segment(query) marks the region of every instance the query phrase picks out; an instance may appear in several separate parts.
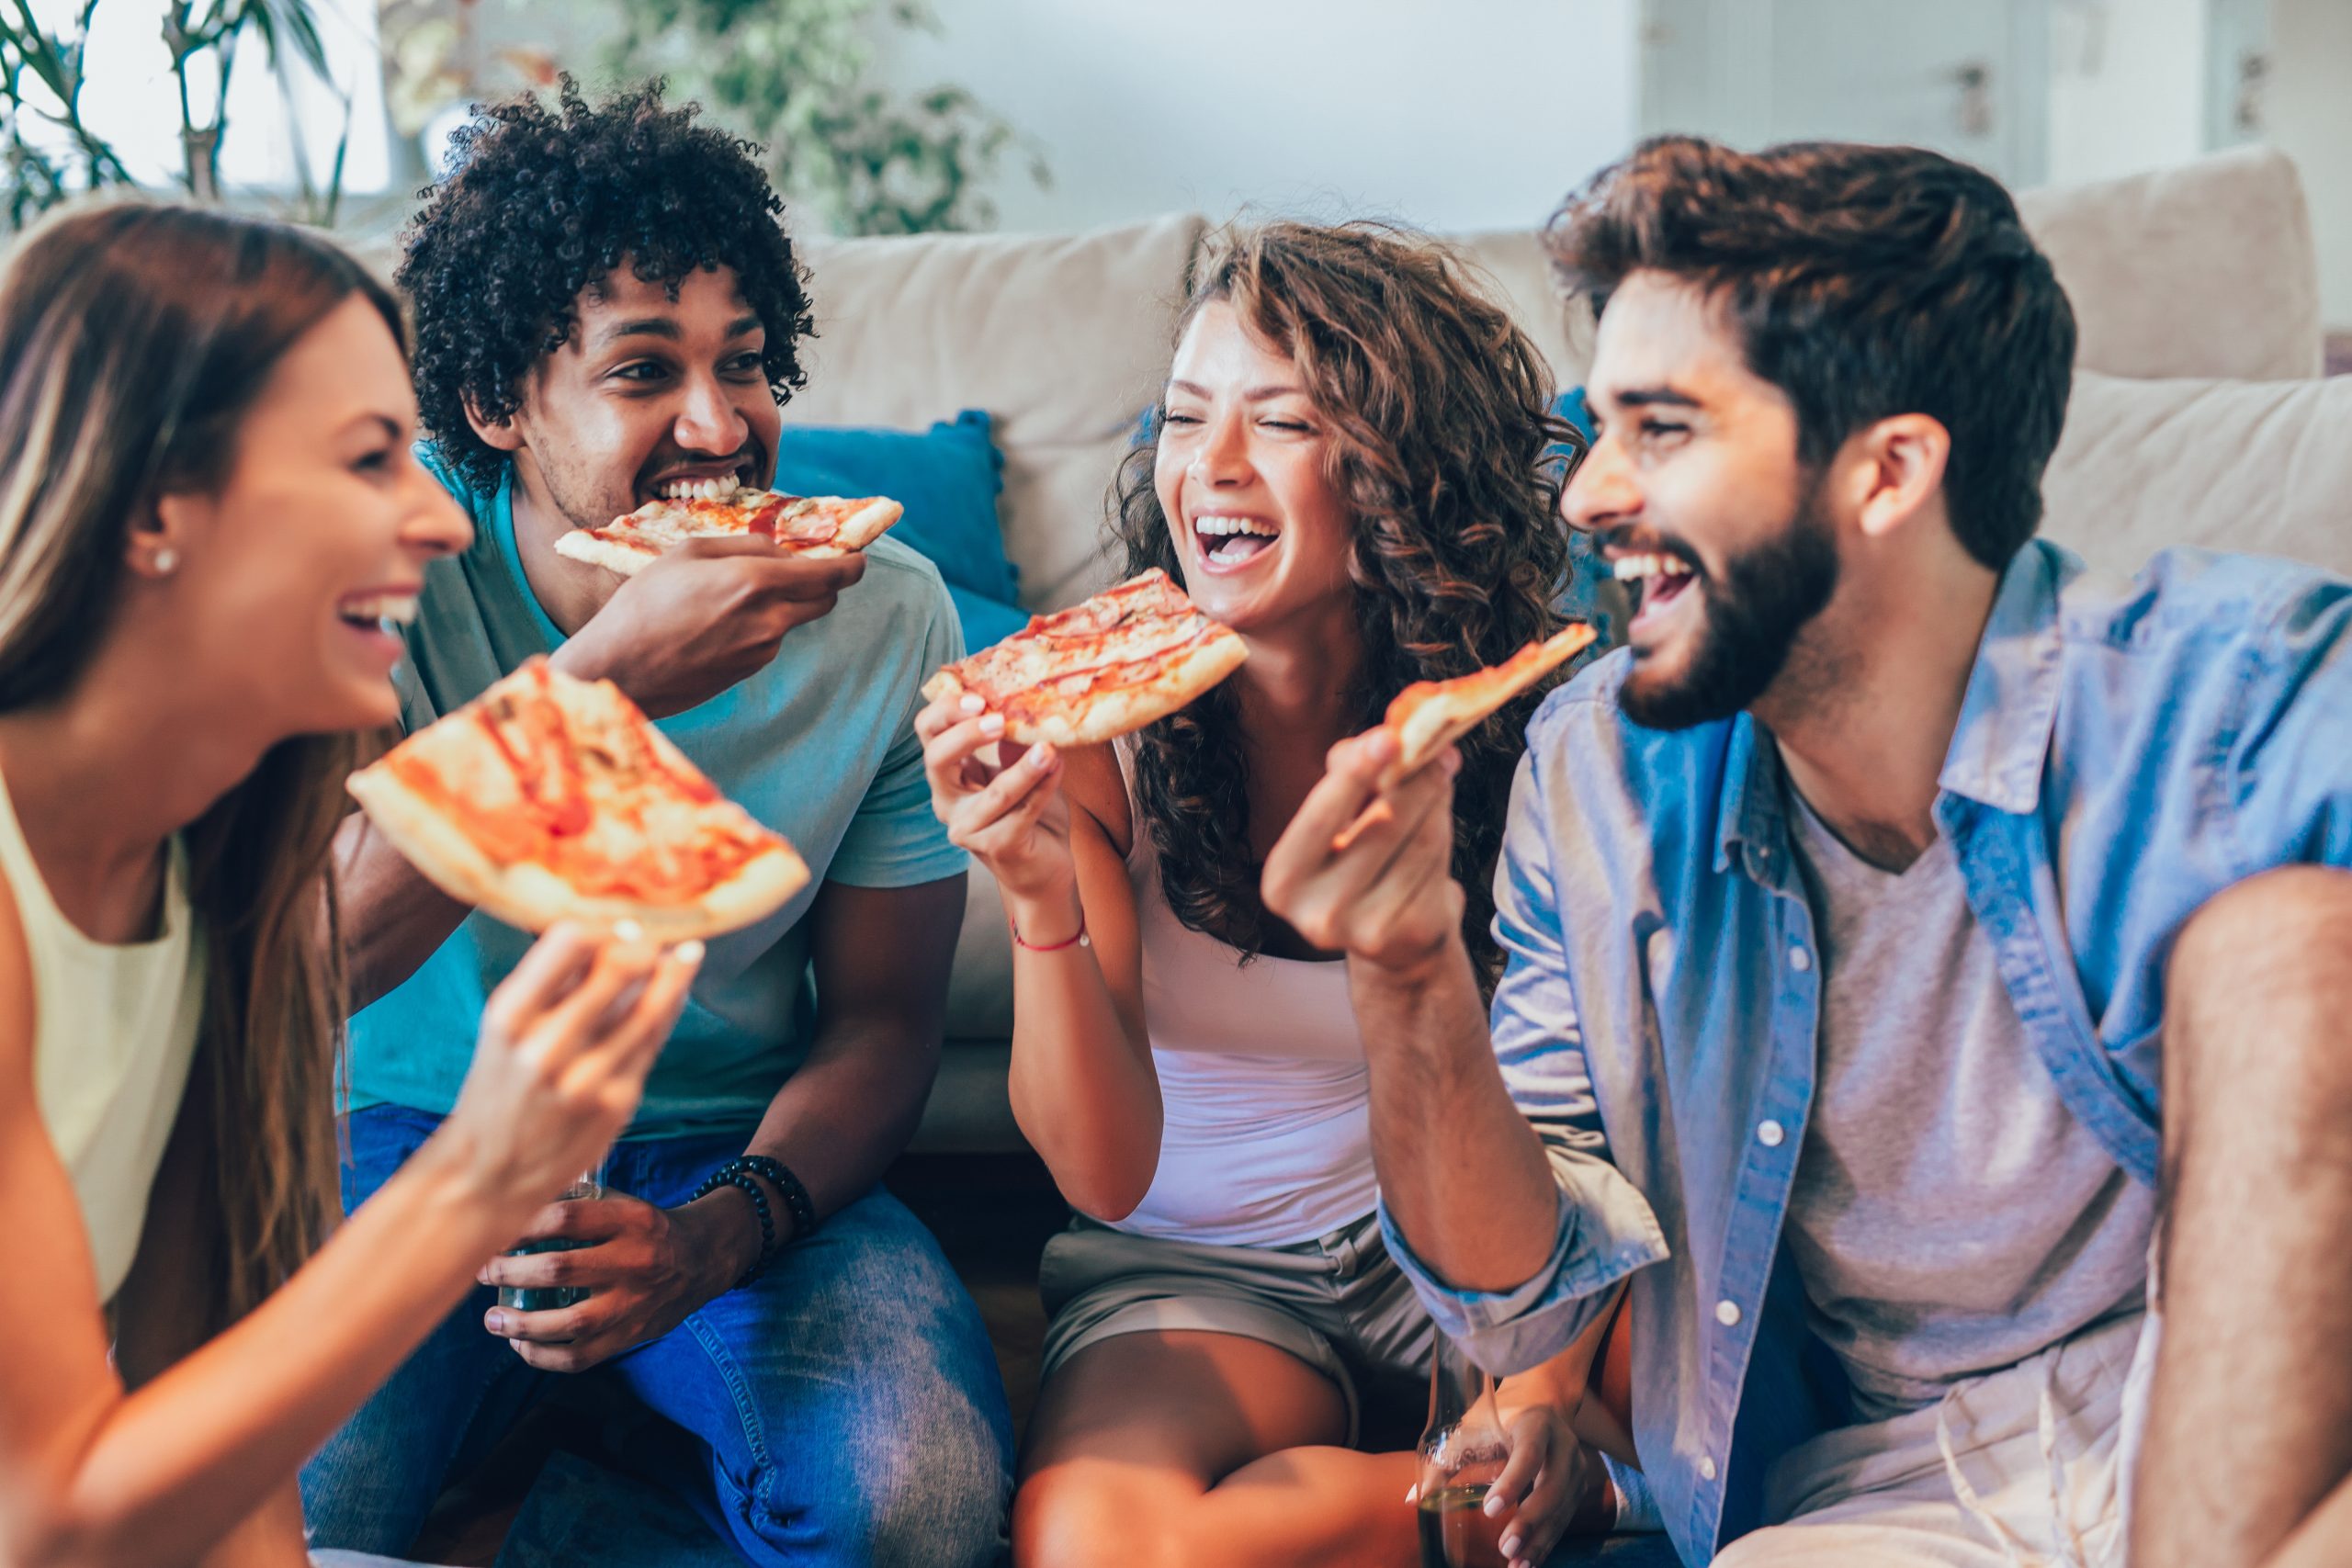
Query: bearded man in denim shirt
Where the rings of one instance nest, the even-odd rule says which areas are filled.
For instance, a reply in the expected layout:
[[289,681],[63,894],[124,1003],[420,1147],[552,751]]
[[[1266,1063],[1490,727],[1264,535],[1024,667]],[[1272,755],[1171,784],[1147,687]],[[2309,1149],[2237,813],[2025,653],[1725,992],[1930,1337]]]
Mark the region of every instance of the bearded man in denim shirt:
[[[2123,1557],[2140,1347],[2155,1368],[2134,1531],[2138,1563],[2262,1562],[2330,1495],[2352,1461],[2352,1380],[2335,1247],[2352,1230],[2352,1055],[2337,1047],[2351,987],[2352,584],[2283,561],[2171,550],[2130,583],[2093,581],[2066,552],[2036,540],[2040,475],[2062,427],[2075,333],[2065,296],[1994,180],[1920,150],[1811,144],[1752,154],[1668,138],[1647,144],[1568,201],[1547,235],[1563,278],[1604,305],[1589,389],[1597,442],[1562,504],[1637,594],[1629,644],[1549,700],[1532,725],[1498,875],[1498,931],[1510,965],[1483,1021],[1444,858],[1450,770],[1432,767],[1395,792],[1393,820],[1334,853],[1390,752],[1378,733],[1347,743],[1266,865],[1266,902],[1317,946],[1344,948],[1371,1067],[1373,1130],[1389,1242],[1442,1325],[1498,1372],[1543,1361],[1630,1290],[1636,1446],[1665,1525],[1686,1561],[1736,1563],[2114,1563]],[[2146,1334],[2160,1217],[2165,1334]]]

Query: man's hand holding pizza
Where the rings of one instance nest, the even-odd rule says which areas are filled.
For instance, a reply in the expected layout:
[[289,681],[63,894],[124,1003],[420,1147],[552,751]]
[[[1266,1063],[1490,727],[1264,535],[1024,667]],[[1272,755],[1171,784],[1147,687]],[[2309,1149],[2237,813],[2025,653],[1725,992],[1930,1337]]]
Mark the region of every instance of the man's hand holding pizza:
[[544,1371],[583,1371],[673,1329],[695,1311],[733,1287],[759,1257],[761,1235],[746,1199],[731,1186],[667,1211],[627,1195],[555,1201],[538,1212],[520,1244],[562,1241],[571,1248],[492,1258],[477,1277],[482,1284],[527,1289],[571,1288],[588,1292],[586,1299],[568,1307],[536,1312],[494,1306],[484,1316],[488,1332],[507,1339],[523,1360]]
[[1451,746],[1385,791],[1386,809],[1363,818],[1378,796],[1381,774],[1397,759],[1397,740],[1383,727],[1338,744],[1328,756],[1326,775],[1309,794],[1266,860],[1261,891],[1269,910],[1290,923],[1310,943],[1403,980],[1459,948],[1464,896],[1452,874],[1453,781],[1460,757]]
[[552,658],[558,669],[584,679],[610,679],[653,718],[684,711],[728,689],[770,663],[791,628],[818,619],[832,609],[841,592],[861,579],[866,563],[859,552],[818,560],[792,555],[762,539],[707,537],[681,543],[620,582],[611,598]]

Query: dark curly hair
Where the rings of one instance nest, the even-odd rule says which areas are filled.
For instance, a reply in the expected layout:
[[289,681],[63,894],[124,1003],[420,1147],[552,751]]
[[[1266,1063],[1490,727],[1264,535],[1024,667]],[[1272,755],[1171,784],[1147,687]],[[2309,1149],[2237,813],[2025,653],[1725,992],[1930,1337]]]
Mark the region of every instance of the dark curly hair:
[[[1358,683],[1348,694],[1355,728],[1370,728],[1404,685],[1461,675],[1498,661],[1560,625],[1554,604],[1567,571],[1566,533],[1555,514],[1566,449],[1581,449],[1581,437],[1551,412],[1550,377],[1538,350],[1442,246],[1381,224],[1356,222],[1332,227],[1282,221],[1227,235],[1200,271],[1176,334],[1209,302],[1228,301],[1250,332],[1292,360],[1329,433],[1325,479],[1353,516],[1350,572],[1364,648]],[[1250,849],[1246,760],[1236,694],[1228,682],[1137,737],[1136,788],[1169,902],[1181,921],[1254,956],[1264,949],[1272,919],[1259,894],[1261,869]],[[1491,879],[1525,725],[1541,695],[1528,693],[1461,740],[1453,871],[1465,891],[1464,936],[1489,988],[1501,964],[1487,931],[1494,911]],[[1159,567],[1182,581],[1182,566],[1154,484],[1159,413],[1148,439],[1121,465],[1115,525],[1131,573]]]
[[676,288],[695,269],[730,268],[765,331],[764,373],[779,401],[805,382],[797,343],[812,330],[803,276],[780,220],[783,209],[750,144],[696,121],[698,105],[666,107],[656,81],[590,105],[567,75],[553,107],[526,96],[488,106],[456,137],[458,171],[424,193],[425,204],[407,231],[397,281],[413,302],[416,341],[414,368],[421,419],[446,458],[474,489],[494,489],[506,459],[471,430],[467,406],[492,422],[515,413],[528,371],[575,331],[580,295],[627,263],[639,278]]
[[1652,138],[1571,196],[1546,226],[1545,242],[1561,283],[1600,304],[1634,271],[1653,270],[1691,281],[1724,305],[1753,373],[1786,392],[1797,413],[1799,458],[1817,470],[1858,428],[1899,412],[1924,412],[1944,424],[1951,441],[1943,481],[1952,529],[1976,561],[1998,571],[2034,533],[2042,513],[2039,481],[2064,424],[2077,334],[2072,309],[2049,261],[2033,244],[2012,197],[1991,175],[1925,149],[1831,142],[1793,143],[1748,153],[1690,136]]

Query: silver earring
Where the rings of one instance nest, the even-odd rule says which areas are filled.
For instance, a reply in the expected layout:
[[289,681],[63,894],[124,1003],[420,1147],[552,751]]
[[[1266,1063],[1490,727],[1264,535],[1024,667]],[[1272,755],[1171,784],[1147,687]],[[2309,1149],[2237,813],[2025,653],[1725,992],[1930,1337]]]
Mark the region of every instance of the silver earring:
[[175,570],[179,558],[176,551],[168,546],[158,549],[153,558],[153,570],[159,574],[167,575]]

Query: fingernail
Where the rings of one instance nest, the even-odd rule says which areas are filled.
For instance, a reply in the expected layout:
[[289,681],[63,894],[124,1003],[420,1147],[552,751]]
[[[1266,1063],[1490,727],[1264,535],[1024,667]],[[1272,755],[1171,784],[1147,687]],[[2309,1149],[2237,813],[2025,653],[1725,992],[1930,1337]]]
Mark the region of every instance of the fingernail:
[[1363,754],[1370,760],[1376,762],[1385,762],[1392,759],[1396,751],[1396,743],[1385,728],[1373,733],[1366,741]]
[[1498,1495],[1490,1493],[1482,1505],[1482,1511],[1487,1517],[1499,1517],[1505,1511],[1504,1499]]
[[1040,743],[1030,750],[1028,756],[1034,766],[1041,772],[1058,761],[1058,755],[1050,743]]
[[1507,1557],[1515,1559],[1519,1556],[1521,1542],[1517,1535],[1506,1534],[1498,1540],[1498,1548]]
[[486,1314],[485,1326],[492,1335],[505,1336],[508,1325],[505,1314],[500,1311],[494,1309]]
[[962,697],[958,705],[960,711],[967,715],[976,715],[984,711],[986,705],[982,699],[976,695],[967,694]]
[[625,943],[633,943],[642,940],[643,931],[639,922],[628,919],[623,919],[614,923],[613,935],[617,942]]
[[979,730],[985,735],[993,737],[1000,734],[1004,730],[1004,719],[1001,715],[991,713],[983,715],[978,722]]
[[1404,1499],[1408,1505],[1418,1502],[1419,1487],[1417,1483],[1408,1486]]
[[698,964],[703,959],[706,950],[705,944],[700,939],[690,939],[678,944],[674,950],[674,956],[679,963],[689,964]]

